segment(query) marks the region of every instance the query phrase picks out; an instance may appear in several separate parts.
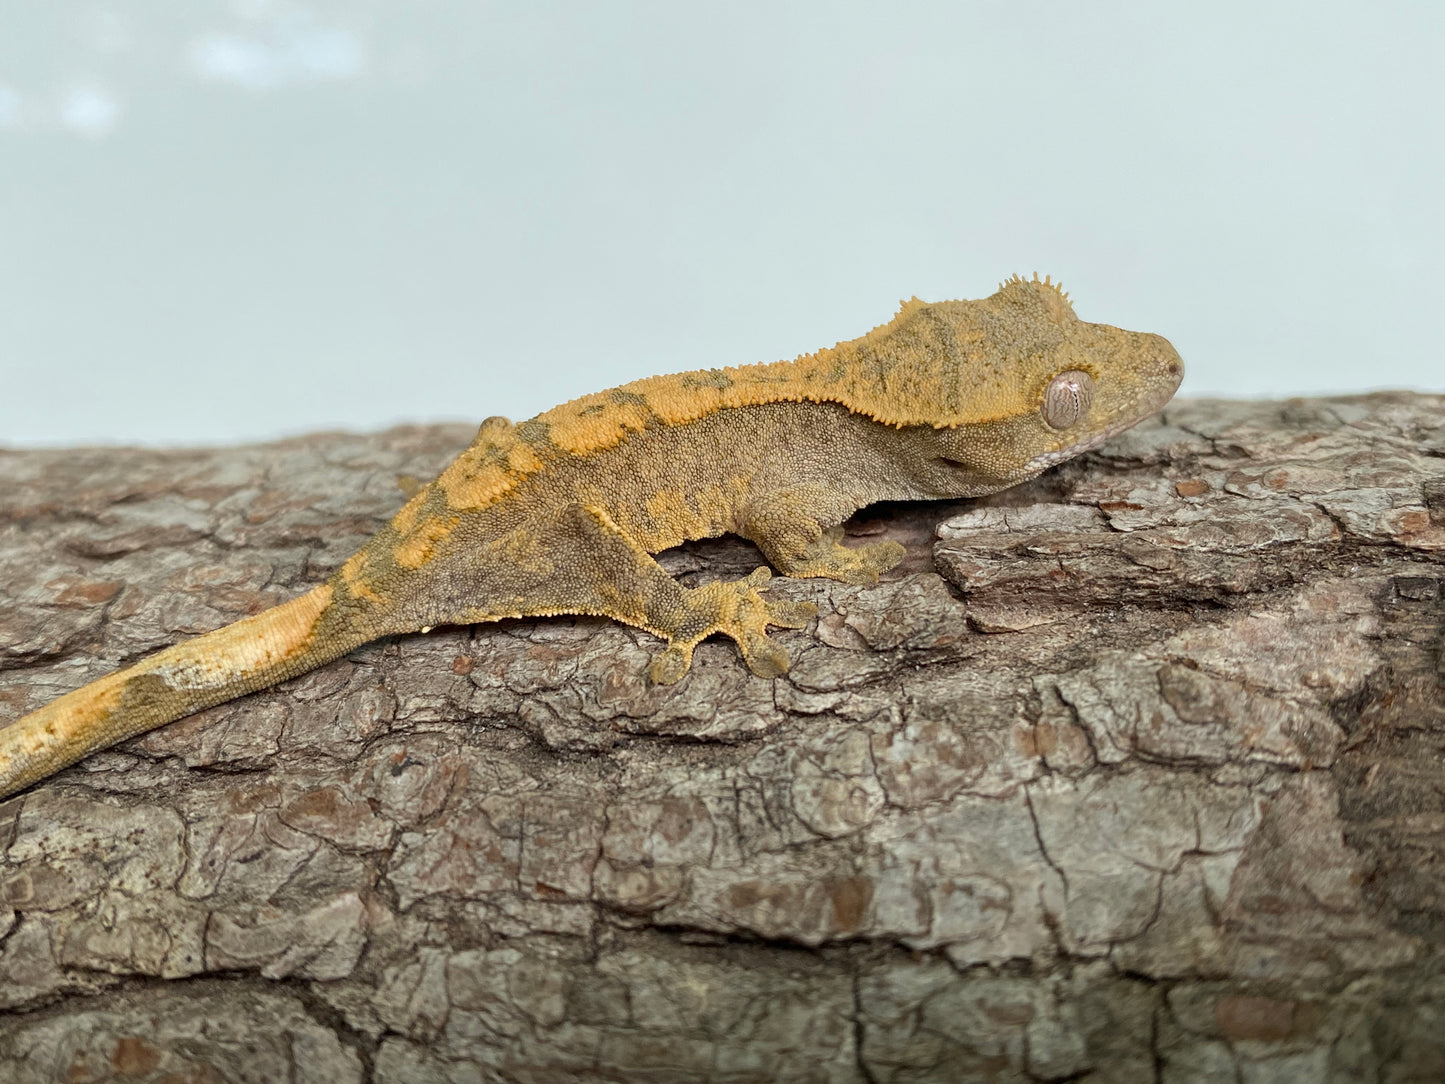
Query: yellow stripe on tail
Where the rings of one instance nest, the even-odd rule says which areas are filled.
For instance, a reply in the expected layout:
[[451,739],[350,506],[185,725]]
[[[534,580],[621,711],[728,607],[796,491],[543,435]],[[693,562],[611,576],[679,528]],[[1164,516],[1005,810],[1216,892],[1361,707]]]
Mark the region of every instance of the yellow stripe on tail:
[[338,634],[332,621],[322,634],[322,618],[331,602],[333,588],[327,583],[298,598],[189,641],[167,648],[124,670],[99,679],[61,697],[0,730],[0,798],[10,795],[90,754],[194,712],[274,684],[328,662],[371,638],[362,634]]

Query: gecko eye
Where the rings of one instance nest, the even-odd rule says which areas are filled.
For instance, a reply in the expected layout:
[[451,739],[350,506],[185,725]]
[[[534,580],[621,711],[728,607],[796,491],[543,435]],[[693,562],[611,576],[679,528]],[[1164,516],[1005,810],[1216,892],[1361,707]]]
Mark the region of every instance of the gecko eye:
[[1093,397],[1093,379],[1088,373],[1078,370],[1068,370],[1055,376],[1046,388],[1041,408],[1042,418],[1052,428],[1061,430],[1073,427],[1088,413]]

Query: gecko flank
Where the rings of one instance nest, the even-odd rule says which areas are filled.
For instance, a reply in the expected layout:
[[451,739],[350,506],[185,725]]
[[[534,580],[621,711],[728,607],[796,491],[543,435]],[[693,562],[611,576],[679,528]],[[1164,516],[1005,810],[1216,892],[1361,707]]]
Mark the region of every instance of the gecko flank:
[[734,639],[751,671],[766,679],[786,672],[789,657],[766,633],[768,626],[803,628],[815,607],[765,599],[766,567],[741,580],[684,588],[649,556],[688,540],[732,532],[753,541],[783,575],[871,583],[904,555],[896,542],[844,547],[838,525],[859,508],[879,500],[975,497],[1022,482],[1159,411],[1179,386],[1183,364],[1162,337],[1080,321],[1057,285],[1014,277],[982,301],[905,302],[894,319],[861,337],[795,360],[647,378],[563,404],[520,424],[490,418],[467,449],[323,584],[292,601],[168,649],[59,698],[0,730],[0,796],[12,794],[91,753],[170,721],[316,668],[373,639],[446,625],[555,614],[599,614],[645,629],[666,642],[649,671],[655,682],[675,683],[688,671],[696,643],[718,631]]

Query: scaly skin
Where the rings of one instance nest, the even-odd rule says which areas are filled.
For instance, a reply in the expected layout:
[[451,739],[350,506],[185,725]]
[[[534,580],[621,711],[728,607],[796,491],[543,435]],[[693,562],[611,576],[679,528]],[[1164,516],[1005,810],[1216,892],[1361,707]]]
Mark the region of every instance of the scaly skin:
[[[1176,390],[1183,372],[1177,352],[1161,337],[1079,321],[1057,285],[1013,278],[986,300],[904,304],[893,320],[862,337],[792,361],[653,377],[574,400],[520,424],[489,418],[471,445],[330,579],[300,598],[169,649],[74,691],[0,730],[0,796],[10,795],[100,749],[186,715],[313,669],[381,636],[513,617],[564,614],[600,614],[651,631],[667,643],[650,668],[652,680],[672,684],[687,674],[695,644],[716,631],[734,638],[754,673],[771,678],[787,671],[787,653],[765,634],[768,626],[803,627],[815,612],[813,606],[764,600],[765,567],[743,580],[684,588],[649,556],[685,541],[732,532],[752,540],[783,575],[871,583],[903,557],[894,542],[846,548],[836,527],[857,509],[878,500],[974,497],[1016,484],[1157,412]],[[1060,383],[1081,374],[1090,386],[1060,415]]]

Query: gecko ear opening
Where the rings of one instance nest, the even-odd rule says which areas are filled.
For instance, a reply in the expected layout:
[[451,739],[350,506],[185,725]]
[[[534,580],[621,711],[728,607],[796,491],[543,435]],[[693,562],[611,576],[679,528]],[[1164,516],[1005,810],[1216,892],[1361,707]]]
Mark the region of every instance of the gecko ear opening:
[[1072,428],[1087,414],[1092,403],[1094,391],[1092,376],[1081,370],[1068,370],[1056,375],[1047,386],[1040,409],[1044,421],[1053,429],[1060,430]]

